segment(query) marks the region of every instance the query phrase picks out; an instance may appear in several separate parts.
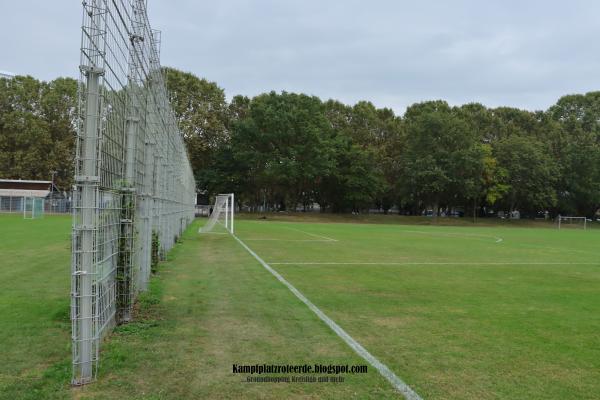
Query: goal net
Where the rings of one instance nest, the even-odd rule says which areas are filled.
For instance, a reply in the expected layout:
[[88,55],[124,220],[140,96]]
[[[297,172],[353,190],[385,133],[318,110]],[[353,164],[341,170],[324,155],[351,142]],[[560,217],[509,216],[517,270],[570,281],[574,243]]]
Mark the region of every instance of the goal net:
[[44,214],[44,199],[36,197],[23,197],[23,219],[33,219],[42,218]]
[[200,227],[199,233],[207,233],[211,232],[216,233],[234,233],[234,194],[219,194],[216,198],[215,202],[210,211],[208,219],[204,226]]
[[558,229],[568,228],[587,229],[587,218],[583,217],[563,216],[559,215],[557,219],[558,223],[557,222]]

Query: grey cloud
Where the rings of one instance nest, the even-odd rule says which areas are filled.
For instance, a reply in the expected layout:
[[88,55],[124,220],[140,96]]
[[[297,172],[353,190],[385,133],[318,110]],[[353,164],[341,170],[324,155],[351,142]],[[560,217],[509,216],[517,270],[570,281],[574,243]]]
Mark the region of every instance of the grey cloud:
[[[354,0],[235,0],[214,2],[186,0],[163,1],[149,0],[149,13],[153,27],[163,31],[162,64],[190,71],[219,83],[230,97],[236,94],[254,95],[269,90],[298,91],[352,103],[364,99],[381,106],[390,106],[400,113],[412,102],[441,98],[455,104],[477,101],[490,106],[508,105],[530,109],[545,109],[564,94],[600,89],[600,53],[594,48],[600,29],[597,19],[600,3],[592,1],[424,1],[416,2],[385,0],[360,1]],[[51,79],[57,75],[76,75],[80,11],[79,3],[63,0],[54,2],[17,2],[2,0],[3,13],[0,17],[0,34],[14,39],[4,43],[0,68]]]

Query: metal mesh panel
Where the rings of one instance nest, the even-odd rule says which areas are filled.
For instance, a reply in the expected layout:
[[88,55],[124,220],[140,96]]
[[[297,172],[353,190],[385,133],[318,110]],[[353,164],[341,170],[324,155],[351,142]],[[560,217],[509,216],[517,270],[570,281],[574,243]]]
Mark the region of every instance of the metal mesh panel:
[[73,384],[86,384],[95,378],[101,339],[115,325],[132,319],[132,307],[138,292],[146,289],[151,269],[152,232],[159,234],[160,254],[165,255],[194,215],[195,183],[183,140],[168,100],[168,95],[160,65],[159,54],[160,33],[150,28],[144,0],[89,0],[83,2],[83,14],[75,175],[75,190],[73,194],[72,277],[71,309],[73,352]]

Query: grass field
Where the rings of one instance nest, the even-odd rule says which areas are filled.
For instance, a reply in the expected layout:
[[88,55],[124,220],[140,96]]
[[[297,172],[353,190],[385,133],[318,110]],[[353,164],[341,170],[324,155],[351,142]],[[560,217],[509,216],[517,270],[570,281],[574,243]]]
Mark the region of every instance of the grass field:
[[22,215],[0,215],[0,399],[36,399],[64,389],[70,378],[70,322],[69,318],[70,266],[70,218],[50,217],[39,220],[24,220]]
[[[337,217],[327,219],[282,217],[283,222],[250,218],[236,221],[237,236],[348,333],[425,399],[568,399],[597,398],[600,391],[600,251],[600,231],[557,230],[544,227],[399,225],[397,218],[354,221],[387,223],[344,223]],[[229,235],[197,235],[198,220],[187,232],[153,279],[150,292],[141,297],[136,322],[118,328],[103,346],[98,383],[71,390],[68,310],[69,276],[69,219],[60,216],[27,222],[16,216],[0,216],[0,359],[0,399],[77,398],[197,399],[202,398],[400,398],[389,383],[371,367],[368,374],[346,375],[345,383],[309,384],[246,383],[231,371],[233,363],[366,364],[363,360]]]

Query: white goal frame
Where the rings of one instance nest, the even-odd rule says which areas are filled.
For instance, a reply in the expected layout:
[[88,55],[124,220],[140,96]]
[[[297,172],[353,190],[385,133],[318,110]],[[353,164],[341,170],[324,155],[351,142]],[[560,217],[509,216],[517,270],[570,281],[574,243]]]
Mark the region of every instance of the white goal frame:
[[587,217],[564,216],[558,215],[558,229],[561,229],[562,221],[564,221],[583,220],[583,229],[587,231]]
[[34,219],[43,218],[44,214],[44,199],[42,198],[31,196],[24,196],[22,202],[23,200],[23,219]]
[[[216,197],[212,212],[209,216],[207,223],[199,229],[199,233],[207,233],[211,232],[216,224],[222,225],[230,234],[234,235],[234,218],[235,198],[233,192],[228,194],[218,194]],[[219,220],[222,215],[224,217],[224,221]]]

